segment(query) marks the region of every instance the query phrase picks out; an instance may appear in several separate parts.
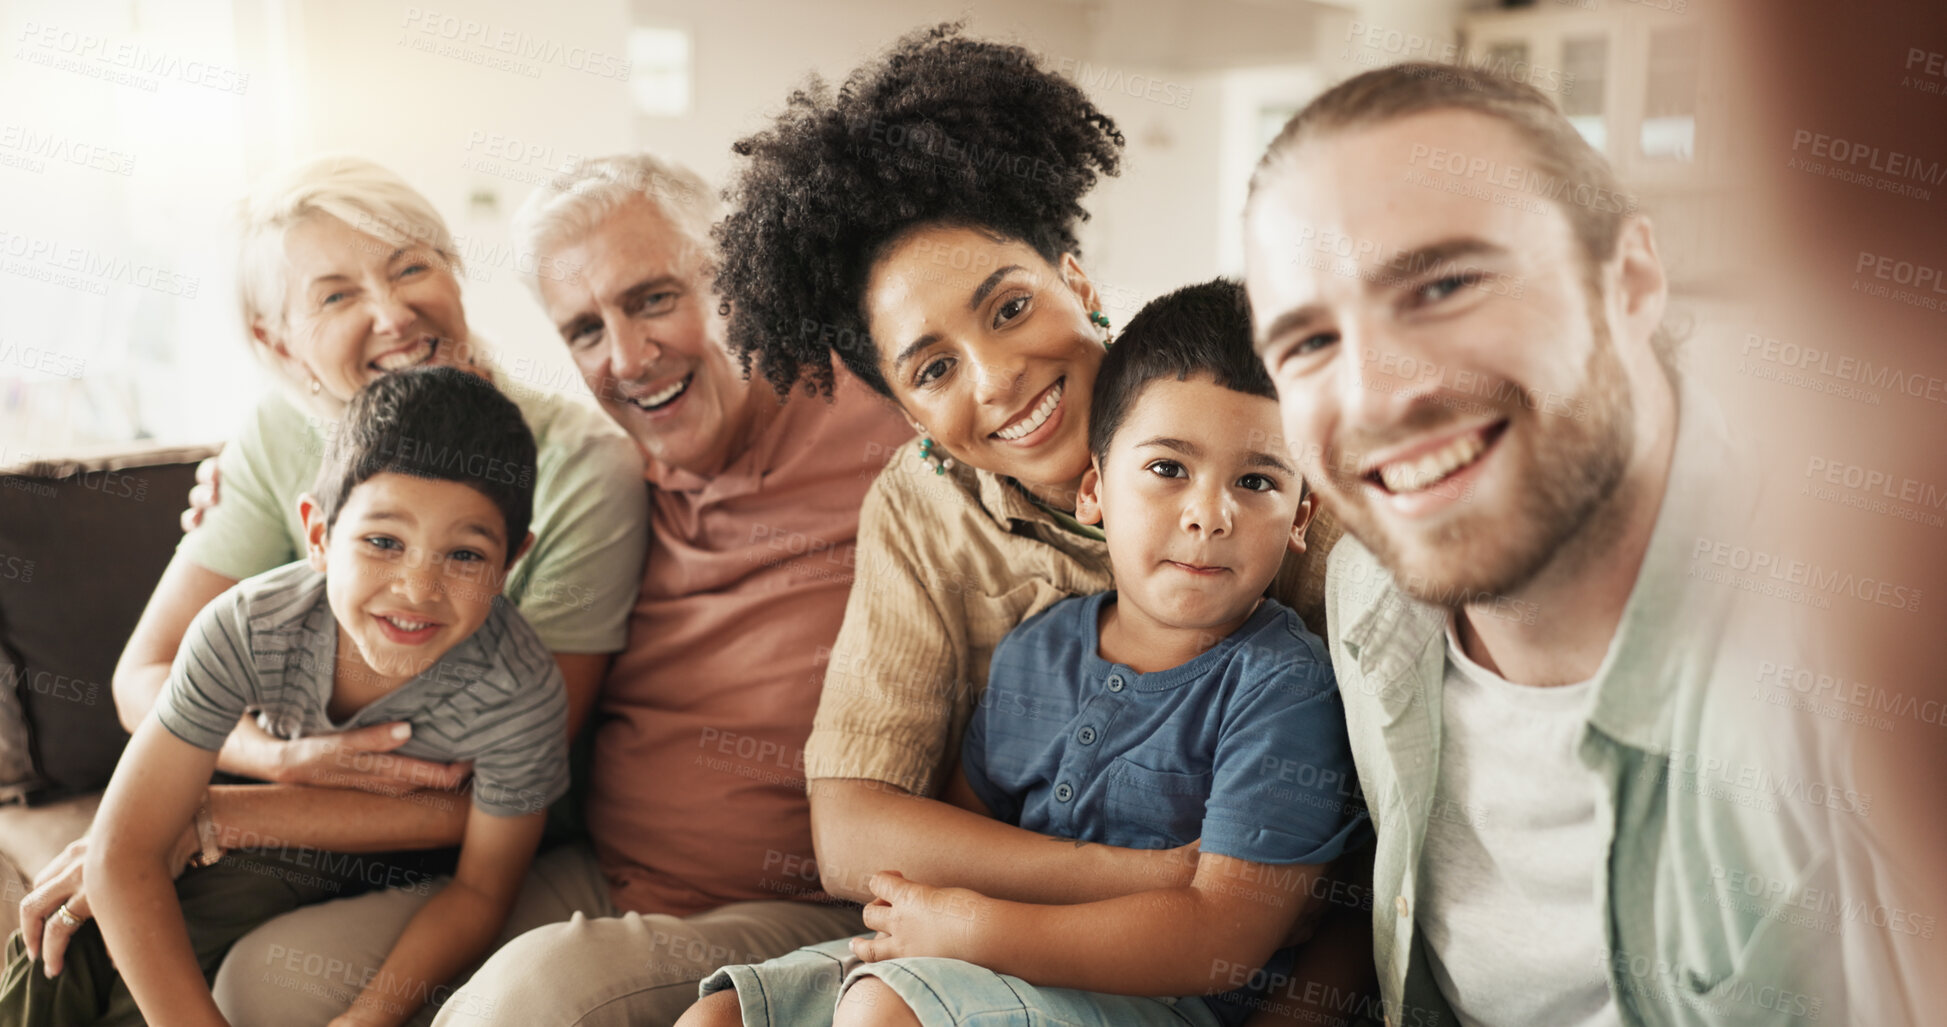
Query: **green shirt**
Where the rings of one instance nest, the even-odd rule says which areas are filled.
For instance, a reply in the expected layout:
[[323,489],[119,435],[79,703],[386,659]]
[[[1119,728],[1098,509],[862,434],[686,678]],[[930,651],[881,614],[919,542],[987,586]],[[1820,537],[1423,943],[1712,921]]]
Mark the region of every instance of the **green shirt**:
[[[628,618],[639,588],[648,536],[648,497],[640,449],[599,410],[560,395],[513,385],[501,374],[495,380],[521,410],[537,444],[537,476],[531,527],[535,542],[510,573],[503,590],[553,653],[610,653],[625,647]],[[227,577],[244,579],[299,559],[304,552],[303,529],[297,510],[298,496],[313,489],[328,435],[337,425],[305,412],[278,391],[266,394],[219,456],[219,502],[179,544],[178,553],[197,565]]]
[[[1884,930],[1845,920],[1871,858],[1859,850],[1871,798],[1850,784],[1846,728],[1796,712],[1753,688],[1767,662],[1790,663],[1803,635],[1791,622],[1802,609],[1752,587],[1711,580],[1705,542],[1747,543],[1755,488],[1741,478],[1712,410],[1684,402],[1669,484],[1644,561],[1594,685],[1595,692],[1577,754],[1602,782],[1595,809],[1608,857],[1595,873],[1602,959],[1590,972],[1607,980],[1625,1025],[1848,1023],[1847,974],[1873,959],[1839,949],[1870,950]],[[1331,554],[1326,592],[1329,639],[1361,783],[1378,835],[1373,881],[1374,955],[1389,1025],[1450,1025],[1458,1022],[1436,985],[1416,928],[1422,878],[1442,870],[1421,860],[1440,760],[1447,609],[1410,599],[1370,552],[1348,534]],[[1525,616],[1511,599],[1488,615]]]

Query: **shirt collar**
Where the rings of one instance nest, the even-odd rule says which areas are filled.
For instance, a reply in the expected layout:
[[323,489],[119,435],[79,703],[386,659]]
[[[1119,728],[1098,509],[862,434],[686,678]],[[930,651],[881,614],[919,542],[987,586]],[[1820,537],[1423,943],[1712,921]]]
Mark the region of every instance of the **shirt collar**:
[[982,470],[975,470],[979,502],[984,513],[1003,531],[1013,532],[1016,523],[1044,524],[1058,531],[1063,531],[1051,515],[1032,501],[1014,479]]
[[[782,444],[788,436],[807,434],[810,427],[801,423],[806,403],[830,403],[823,396],[808,396],[795,390],[790,396],[776,403],[767,402],[765,394],[751,397],[758,406],[752,415],[757,420],[746,446],[717,474],[706,476],[665,464],[644,450],[644,478],[659,490],[678,493],[699,493],[704,500],[724,499],[757,491],[763,480],[788,455],[782,452]],[[768,391],[769,385],[761,379],[753,379],[750,388]]]
[[1734,442],[1721,412],[1700,390],[1679,385],[1679,419],[1672,463],[1661,506],[1643,562],[1600,670],[1589,723],[1623,744],[1652,751],[1666,750],[1671,727],[1670,711],[1677,695],[1697,687],[1712,672],[1714,661],[1701,651],[1715,649],[1730,608],[1730,590],[1697,583],[1691,576],[1693,543],[1700,537],[1739,537],[1754,508],[1757,472],[1746,450]]

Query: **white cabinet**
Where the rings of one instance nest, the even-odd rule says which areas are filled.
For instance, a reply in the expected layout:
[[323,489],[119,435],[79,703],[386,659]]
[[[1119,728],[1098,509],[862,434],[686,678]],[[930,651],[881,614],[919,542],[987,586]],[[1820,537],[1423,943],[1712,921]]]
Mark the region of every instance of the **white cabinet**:
[[1534,83],[1553,99],[1587,140],[1605,154],[1623,182],[1658,225],[1659,241],[1674,287],[1708,291],[1722,276],[1729,227],[1721,223],[1729,206],[1719,202],[1726,194],[1724,149],[1734,127],[1727,123],[1723,84],[1716,76],[1720,63],[1706,59],[1715,29],[1692,0],[1574,0],[1524,7],[1473,12],[1463,19],[1461,31],[1467,62]]

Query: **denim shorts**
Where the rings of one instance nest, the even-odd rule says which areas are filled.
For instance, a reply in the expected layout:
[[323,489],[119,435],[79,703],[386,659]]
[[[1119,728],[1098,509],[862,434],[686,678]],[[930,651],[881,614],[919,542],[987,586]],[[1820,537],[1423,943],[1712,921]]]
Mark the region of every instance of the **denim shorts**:
[[924,1027],[1124,1027],[1219,1027],[1220,1022],[1202,999],[1128,997],[1063,988],[1045,988],[959,960],[917,957],[864,964],[851,953],[847,938],[804,948],[764,963],[722,967],[700,984],[701,997],[732,986],[737,990],[745,1027],[823,1027],[832,1023],[836,1003],[850,984],[862,976],[877,976],[911,1008]]

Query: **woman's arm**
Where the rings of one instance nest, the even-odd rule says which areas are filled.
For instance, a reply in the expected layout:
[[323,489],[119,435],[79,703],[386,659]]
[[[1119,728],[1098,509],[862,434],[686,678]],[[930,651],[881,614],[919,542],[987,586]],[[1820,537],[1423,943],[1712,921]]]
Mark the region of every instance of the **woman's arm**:
[[173,884],[176,869],[168,861],[186,825],[192,821],[217,756],[176,738],[153,717],[140,724],[112,776],[92,829],[98,843],[88,849],[85,873],[94,894],[93,907],[109,952],[140,1009],[153,1022],[166,1013],[171,1024],[220,1024],[224,1023],[196,960]]
[[207,570],[177,553],[170,561],[142,613],[117,664],[112,679],[112,690],[123,729],[133,734],[147,715],[165,683],[181,642],[195,616],[213,599],[239,580]]
[[1027,903],[1089,902],[1188,884],[1198,871],[1197,844],[1166,850],[1127,849],[1033,833],[943,801],[917,796],[882,782],[853,779],[816,779],[809,782],[814,840],[823,886],[829,894],[867,903],[874,897],[867,884],[876,872],[895,868],[909,877],[931,881],[949,881],[989,896]]
[[557,653],[553,654],[562,675],[567,694],[568,712],[568,737],[571,745],[594,707],[613,656],[608,653]]
[[932,888],[893,874],[876,875],[870,882],[877,899],[865,909],[865,923],[881,935],[852,941],[853,951],[866,960],[921,956],[958,958],[1041,985],[1128,995],[1210,994],[1231,990],[1268,961],[1312,898],[1311,882],[1324,866],[1263,864],[1203,852],[1193,881],[1187,886],[1155,889],[1110,899],[1067,905],[1035,904],[991,898],[965,888]]
[[415,1014],[433,992],[486,952],[504,925],[545,826],[545,813],[503,817],[481,812],[476,806],[469,815],[457,870],[452,880],[414,915],[373,979],[354,1000],[349,1011],[334,1022],[334,1027],[393,1027]]

